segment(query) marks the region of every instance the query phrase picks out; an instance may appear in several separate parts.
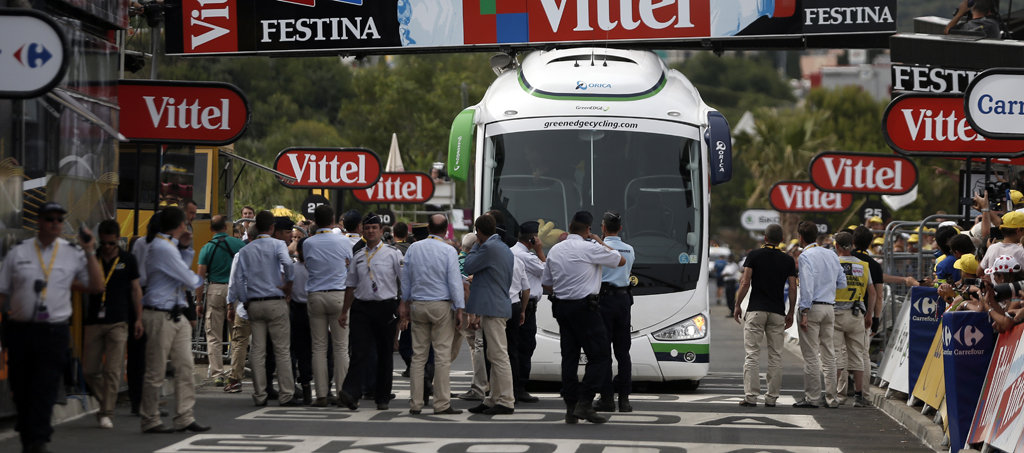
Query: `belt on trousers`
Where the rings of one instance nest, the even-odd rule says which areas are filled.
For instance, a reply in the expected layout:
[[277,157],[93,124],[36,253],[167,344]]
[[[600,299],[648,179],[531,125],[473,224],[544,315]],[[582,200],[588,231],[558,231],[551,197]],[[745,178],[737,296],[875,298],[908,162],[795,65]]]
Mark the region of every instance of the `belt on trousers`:
[[251,298],[246,302],[257,302],[262,301],[277,300],[281,300],[285,298],[282,296],[273,296],[271,297]]
[[580,299],[565,299],[554,297],[549,298],[555,303],[567,303],[582,302],[595,301],[599,298],[597,294],[592,294]]
[[211,280],[210,284],[212,285],[216,284],[217,285],[227,285],[230,283],[228,282],[212,282]]
[[813,303],[812,301],[812,305],[835,305],[833,304],[835,303],[814,301]]
[[529,298],[529,302],[534,303],[538,302],[540,300],[540,296],[532,296]]
[[162,312],[166,312],[169,313],[173,311],[173,309],[164,309],[148,306],[143,306],[143,309],[146,310]]
[[398,302],[398,297],[394,298],[377,300],[353,299],[355,303],[372,303],[393,302]]
[[344,289],[330,289],[326,290],[312,291],[309,293],[323,293],[338,292],[342,292],[346,290]]
[[607,285],[609,286],[603,286],[600,292],[601,295],[619,295],[628,294],[628,288],[624,287],[618,287]]

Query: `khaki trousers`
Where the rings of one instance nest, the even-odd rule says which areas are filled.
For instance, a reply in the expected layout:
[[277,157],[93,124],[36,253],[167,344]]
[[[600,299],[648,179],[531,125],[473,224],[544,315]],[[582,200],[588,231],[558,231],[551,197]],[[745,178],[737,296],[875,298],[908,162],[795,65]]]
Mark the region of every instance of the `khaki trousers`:
[[486,357],[491,365],[489,381],[491,392],[482,404],[491,407],[497,404],[514,409],[515,399],[513,389],[513,377],[507,348],[506,325],[508,318],[483,316],[480,323],[482,333],[485,339],[485,349]]
[[836,383],[837,379],[833,339],[835,312],[831,304],[813,304],[807,315],[807,328],[800,327],[799,342],[804,362],[804,378],[805,400],[814,404],[822,395],[821,377],[824,373],[825,391],[826,397],[825,402],[829,405],[838,404]]
[[116,403],[123,370],[128,331],[126,322],[86,325],[84,329],[83,370],[87,384],[99,401],[99,409],[98,416],[112,416]]
[[164,312],[144,309],[142,320],[147,335],[146,350],[146,368],[140,410],[142,431],[162,424],[159,409],[159,393],[165,378],[167,361],[170,360],[174,375],[174,384],[177,404],[173,421],[175,429],[182,429],[194,422],[193,408],[195,401],[195,393],[193,377],[194,369],[191,348],[192,327],[188,320],[182,315],[177,321],[173,321],[168,313]]
[[328,376],[327,345],[329,331],[333,349],[334,369],[333,379],[337,386],[339,395],[346,377],[349,366],[349,328],[340,326],[337,320],[343,310],[344,302],[344,291],[321,292],[308,293],[308,309],[312,342],[312,366],[317,398],[326,398],[331,386]]
[[231,357],[230,378],[240,382],[244,376],[244,370],[250,341],[251,331],[249,321],[236,314],[234,320],[231,330]]
[[411,330],[413,354],[410,367],[411,392],[410,409],[421,410],[423,406],[423,392],[424,368],[428,358],[430,347],[434,348],[433,406],[435,411],[443,411],[450,407],[450,349],[454,335],[454,318],[451,301],[413,301],[410,305]]
[[746,402],[756,403],[760,393],[760,342],[762,338],[766,340],[767,353],[767,371],[766,375],[767,391],[765,398],[765,404],[775,404],[781,390],[782,373],[781,366],[781,357],[784,338],[785,316],[765,311],[752,311],[744,314],[744,337],[745,358],[743,368],[743,376]]
[[453,339],[451,351],[451,362],[455,361],[460,353],[462,341],[464,337],[471,353],[471,361],[473,369],[473,376],[469,392],[479,396],[481,400],[485,397],[489,389],[483,340],[483,335],[476,331],[468,328],[455,329]]
[[273,345],[280,392],[278,400],[281,404],[289,403],[294,394],[294,379],[290,351],[290,323],[287,303],[284,298],[280,299],[251,302],[246,304],[252,336],[252,349],[250,358],[252,362],[254,391],[253,399],[258,404],[264,403],[267,398],[266,388],[268,381],[273,377],[266,374],[266,340],[269,333]]
[[844,350],[843,354],[837,354],[837,367],[846,371],[863,371],[864,363],[864,358],[866,354],[865,343],[865,332],[863,315],[853,317],[852,310],[835,310],[834,333],[835,351]]
[[208,376],[213,378],[226,377],[228,373],[224,369],[222,348],[223,342],[223,331],[226,313],[226,302],[228,285],[224,284],[211,283],[206,290],[205,319],[205,328],[209,363]]

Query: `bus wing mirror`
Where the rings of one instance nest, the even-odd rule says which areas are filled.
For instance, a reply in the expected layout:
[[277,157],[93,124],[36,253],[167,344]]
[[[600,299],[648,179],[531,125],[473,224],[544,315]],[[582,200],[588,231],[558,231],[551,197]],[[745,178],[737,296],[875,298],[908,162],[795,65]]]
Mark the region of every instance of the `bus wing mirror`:
[[708,126],[705,132],[704,137],[709,150],[711,184],[715,185],[731,181],[732,171],[732,145],[730,125],[725,117],[717,111],[710,111],[708,115]]
[[469,166],[475,142],[475,107],[470,107],[459,113],[454,120],[451,129],[449,143],[449,148],[447,165],[449,178],[458,181],[467,181]]

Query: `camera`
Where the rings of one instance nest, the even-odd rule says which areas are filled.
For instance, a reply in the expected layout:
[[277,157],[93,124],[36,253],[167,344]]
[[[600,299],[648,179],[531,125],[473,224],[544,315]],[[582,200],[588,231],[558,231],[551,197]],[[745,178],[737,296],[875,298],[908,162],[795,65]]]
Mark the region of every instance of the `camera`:
[[982,285],[982,280],[978,278],[965,278],[960,281],[958,287],[965,288],[970,286],[981,287]]
[[1006,300],[1021,292],[1024,288],[1024,280],[1018,281],[1009,283],[1005,283],[993,285],[993,295],[996,301],[1001,301]]

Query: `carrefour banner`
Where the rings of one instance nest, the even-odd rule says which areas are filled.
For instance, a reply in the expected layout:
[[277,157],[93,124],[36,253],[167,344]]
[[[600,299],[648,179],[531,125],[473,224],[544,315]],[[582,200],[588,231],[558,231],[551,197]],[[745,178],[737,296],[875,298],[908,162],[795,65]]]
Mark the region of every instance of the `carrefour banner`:
[[995,337],[987,314],[976,312],[948,312],[943,315],[942,326],[942,350],[946,388],[946,400],[951,450],[958,451],[963,448],[985,379],[985,373],[995,347]]
[[849,34],[887,36],[896,32],[897,0],[657,0],[221,0],[168,0],[166,8],[166,52],[178,55],[280,53],[307,52],[336,53],[350,51],[365,53],[396,53],[428,50],[471,51],[561,43],[654,42],[700,41],[709,39],[742,40],[747,47],[758,45],[751,37],[792,37]]
[[1024,324],[1017,326],[1009,332],[1001,333],[996,341],[995,350],[989,363],[984,385],[966,442],[973,446],[986,443],[1003,451],[1024,451],[1024,417],[1022,407],[1024,403]]
[[940,323],[940,315],[939,311],[944,304],[938,304],[937,289],[932,287],[915,287],[911,289],[910,300],[911,305],[909,325],[908,350],[909,371],[908,378],[908,388],[914,389],[921,370],[927,357],[935,335]]

